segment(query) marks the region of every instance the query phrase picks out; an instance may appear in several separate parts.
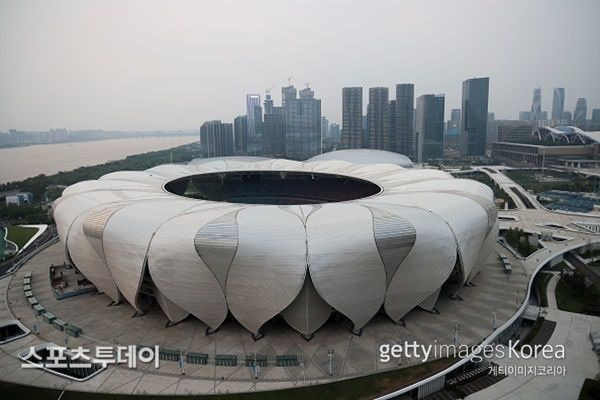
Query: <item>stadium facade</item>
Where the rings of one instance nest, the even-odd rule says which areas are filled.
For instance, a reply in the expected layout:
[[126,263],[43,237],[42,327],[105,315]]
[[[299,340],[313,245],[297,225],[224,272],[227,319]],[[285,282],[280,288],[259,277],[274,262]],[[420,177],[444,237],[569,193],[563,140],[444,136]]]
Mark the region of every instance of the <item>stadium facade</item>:
[[303,162],[280,159],[243,158],[197,159],[186,165],[161,165],[145,171],[124,171],[107,174],[97,180],[80,182],[65,189],[54,205],[54,218],[69,262],[116,303],[126,301],[142,315],[156,302],[173,324],[193,314],[215,332],[230,314],[256,337],[265,323],[278,316],[307,338],[313,335],[335,311],[350,319],[357,333],[380,311],[396,322],[416,306],[432,310],[441,292],[451,295],[476,275],[495,244],[498,233],[497,211],[490,188],[474,180],[456,179],[441,170],[413,169],[405,156],[371,150],[350,150],[325,154]]

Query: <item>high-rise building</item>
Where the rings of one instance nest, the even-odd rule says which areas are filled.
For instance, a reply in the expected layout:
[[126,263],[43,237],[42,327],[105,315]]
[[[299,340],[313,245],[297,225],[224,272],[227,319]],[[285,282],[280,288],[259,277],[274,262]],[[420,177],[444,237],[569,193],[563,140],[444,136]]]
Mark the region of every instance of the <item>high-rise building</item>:
[[369,140],[369,147],[373,149],[386,150],[391,150],[391,137],[389,130],[389,105],[388,107],[389,95],[388,88],[384,87],[376,87],[374,88],[369,88],[369,101],[367,109],[368,124],[367,127],[367,133]]
[[321,134],[322,138],[330,137],[329,136],[329,121],[327,118],[327,117],[322,116],[321,121]]
[[450,121],[457,122],[461,121],[460,120],[461,110],[459,109],[452,109],[451,112],[451,116]]
[[467,156],[484,156],[486,151],[487,131],[488,109],[489,81],[489,77],[483,78],[474,78],[463,81],[462,89],[461,126],[460,146],[462,155]]
[[414,84],[396,84],[396,91],[396,151],[409,157],[414,158]]
[[396,100],[390,100],[387,104],[388,111],[388,115],[386,121],[385,121],[388,125],[384,126],[384,130],[389,136],[389,147],[384,150],[397,152],[397,115],[396,117],[397,109],[397,104]]
[[247,115],[242,115],[234,118],[234,124],[233,128],[234,132],[234,155],[247,155],[247,137],[248,133],[247,120]]
[[297,92],[296,88],[292,85],[290,85],[286,87],[282,87],[282,106],[285,107],[288,100],[295,100],[297,97]]
[[286,158],[286,125],[285,112],[283,107],[271,106],[269,113],[265,113],[264,116],[262,138],[262,155],[278,158]]
[[340,125],[336,123],[331,123],[329,133],[330,131],[330,137],[334,140],[340,141],[341,137],[341,132]]
[[530,111],[520,111],[519,114],[519,121],[530,123],[531,120],[530,115]]
[[251,138],[257,135],[257,126],[259,122],[257,120],[257,107],[260,107],[261,100],[259,94],[248,94],[246,97],[246,106],[248,126],[248,136]]
[[588,124],[587,129],[591,131],[600,131],[600,109],[592,109],[592,112],[590,124]]
[[341,142],[341,149],[348,149],[363,148],[363,143],[362,110],[363,108],[362,87],[346,87],[342,89],[342,119]]
[[417,97],[417,101],[415,128],[416,162],[428,162],[431,160],[443,158],[444,124],[444,106],[445,100],[444,95],[439,95],[428,94]]
[[368,126],[368,115],[363,115],[362,118],[362,148],[369,148]]
[[542,91],[540,87],[534,89],[533,93],[533,97],[531,109],[530,114],[530,120],[533,121],[542,120],[542,108],[541,104],[542,98]]
[[573,123],[581,129],[586,129],[587,109],[587,102],[586,98],[578,98],[575,109],[573,113]]
[[458,136],[460,133],[460,115],[461,109],[451,109],[450,119],[446,121],[445,136],[452,136],[457,141]]
[[559,120],[563,119],[564,106],[565,96],[565,92],[564,88],[554,88],[553,97],[552,109],[551,116],[552,120]]
[[264,104],[263,102],[264,108],[264,114],[271,114],[272,112],[272,108],[274,107],[274,103],[269,90],[268,92],[267,90],[265,97]]
[[286,154],[288,158],[298,160],[304,160],[321,153],[321,99],[314,99],[314,92],[308,87],[299,91],[299,98],[287,98],[284,105],[286,126]]
[[200,128],[200,137],[201,151],[204,158],[211,157],[229,156],[233,155],[234,148],[233,141],[233,129],[231,123],[222,123],[220,120],[206,121]]
[[495,114],[492,112],[488,112],[487,133],[487,137],[486,144],[487,148],[491,148],[491,144],[496,141],[497,141],[497,127],[495,118]]
[[563,114],[563,120],[567,121],[567,124],[572,124],[572,113],[569,111],[564,111]]

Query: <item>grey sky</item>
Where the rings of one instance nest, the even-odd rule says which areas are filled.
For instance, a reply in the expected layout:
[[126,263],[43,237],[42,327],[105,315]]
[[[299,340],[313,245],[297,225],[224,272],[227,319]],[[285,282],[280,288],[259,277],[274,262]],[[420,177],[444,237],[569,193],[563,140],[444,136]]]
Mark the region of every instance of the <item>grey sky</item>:
[[135,130],[196,128],[206,119],[230,120],[244,112],[246,93],[257,92],[264,96],[264,90],[274,85],[274,97],[279,103],[280,89],[290,75],[298,88],[308,81],[323,101],[323,115],[340,123],[342,86],[364,86],[365,103],[369,86],[389,86],[392,97],[395,83],[414,82],[416,96],[427,93],[445,93],[447,109],[460,107],[461,81],[472,76],[490,76],[490,109],[499,118],[516,118],[518,111],[530,108],[533,87],[538,84],[543,88],[543,108],[549,112],[553,86],[566,87],[566,109],[573,110],[577,97],[588,97],[588,110],[600,107],[600,23],[600,1],[354,1],[146,1],[0,1],[0,130],[11,128],[30,130],[64,127],[69,129],[92,128]]

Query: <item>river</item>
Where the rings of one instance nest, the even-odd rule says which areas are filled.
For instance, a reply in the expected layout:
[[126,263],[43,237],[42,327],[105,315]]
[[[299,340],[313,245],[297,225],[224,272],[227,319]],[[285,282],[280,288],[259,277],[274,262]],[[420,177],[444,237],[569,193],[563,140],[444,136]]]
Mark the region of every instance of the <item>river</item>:
[[113,139],[96,141],[35,145],[23,147],[4,148],[0,149],[0,183],[24,179],[42,174],[50,175],[62,171],[72,170],[78,167],[101,164],[106,162],[125,158],[129,155],[137,154],[166,149],[197,141],[198,136],[176,136],[174,137],[148,137]]

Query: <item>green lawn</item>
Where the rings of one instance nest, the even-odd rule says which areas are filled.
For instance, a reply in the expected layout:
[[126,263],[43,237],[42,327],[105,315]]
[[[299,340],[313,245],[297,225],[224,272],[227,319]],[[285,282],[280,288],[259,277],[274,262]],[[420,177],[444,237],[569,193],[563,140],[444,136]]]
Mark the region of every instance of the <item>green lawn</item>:
[[[515,169],[515,170],[505,170],[506,175],[526,189],[538,193],[549,190],[561,190],[577,192],[587,192],[591,193],[595,191],[595,180],[581,176],[572,172],[555,171],[546,169],[543,173],[539,170]],[[547,179],[544,181],[540,181],[540,177]]]
[[37,233],[38,229],[33,227],[13,226],[9,226],[8,229],[7,239],[15,243],[18,247],[20,249],[28,242],[31,237]]
[[[226,397],[209,395],[187,396],[183,398],[192,400],[196,399],[207,400],[211,399],[252,400],[275,400],[279,399],[294,400],[314,399],[355,400],[367,400],[393,391],[425,378],[447,367],[458,360],[444,358],[408,368],[327,384],[296,388],[287,390],[280,390],[264,392],[232,394]],[[60,394],[60,390],[30,387],[0,382],[0,391],[4,398],[17,398],[56,399]],[[84,400],[123,400],[134,396],[77,392],[65,392],[61,399],[66,400],[80,399]],[[171,396],[160,396],[138,395],[135,400],[153,399],[157,400],[180,399],[183,397]]]

